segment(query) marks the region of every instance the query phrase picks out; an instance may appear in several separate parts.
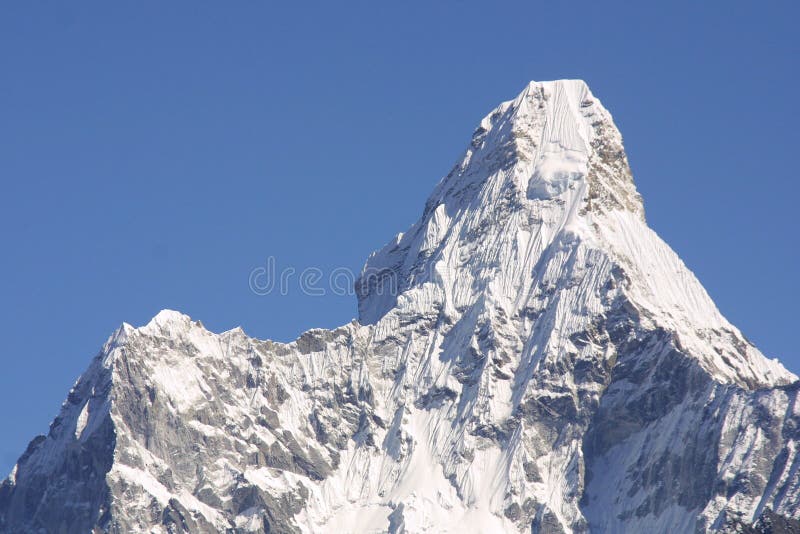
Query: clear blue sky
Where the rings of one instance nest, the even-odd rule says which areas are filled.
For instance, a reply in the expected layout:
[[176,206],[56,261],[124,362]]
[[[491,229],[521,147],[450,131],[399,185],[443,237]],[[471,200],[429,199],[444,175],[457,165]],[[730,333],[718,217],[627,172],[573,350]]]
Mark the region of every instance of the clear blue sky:
[[296,2],[7,2],[0,7],[0,295],[1,370],[0,375],[0,471],[7,472],[30,438],[47,430],[69,388],[110,333],[123,321],[141,326],[161,308],[178,308],[217,332],[239,325],[256,337],[289,340],[309,327],[335,327],[357,315],[354,296],[255,295],[248,289],[248,274],[272,255],[280,266],[359,269],[368,254],[418,218],[428,193],[459,156],[479,119],[500,101],[511,98],[531,79],[584,78],[620,126],[650,223],[697,274],[724,313],[769,356],[779,356],[792,371],[800,372],[797,344],[798,276],[798,59],[797,2],[672,2],[656,7],[629,2],[428,2],[298,3]]

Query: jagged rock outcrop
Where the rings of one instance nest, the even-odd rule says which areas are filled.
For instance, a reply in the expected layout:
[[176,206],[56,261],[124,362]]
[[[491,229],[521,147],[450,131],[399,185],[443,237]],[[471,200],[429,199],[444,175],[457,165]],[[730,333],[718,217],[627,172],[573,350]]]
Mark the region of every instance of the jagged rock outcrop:
[[239,329],[215,335],[179,312],[163,311],[142,329],[123,324],[75,385],[47,436],[36,437],[0,489],[0,532],[703,532],[750,528],[793,528],[800,515],[798,379],[775,360],[766,359],[717,309],[689,269],[647,226],[619,134],[609,114],[581,81],[530,83],[516,99],[502,104],[481,121],[461,162],[436,186],[419,221],[369,258],[357,286],[360,319],[333,331],[311,330],[289,345],[252,339]]

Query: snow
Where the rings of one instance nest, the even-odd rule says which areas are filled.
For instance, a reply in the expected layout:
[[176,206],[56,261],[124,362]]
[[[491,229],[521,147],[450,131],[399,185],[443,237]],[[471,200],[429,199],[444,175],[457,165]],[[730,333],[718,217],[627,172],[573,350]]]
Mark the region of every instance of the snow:
[[[108,477],[112,480],[122,480],[139,486],[146,494],[156,498],[162,506],[166,506],[173,495],[169,490],[147,471],[142,470],[120,463],[116,463]],[[149,504],[149,499],[145,499],[139,503],[143,506]]]
[[89,419],[89,404],[88,402],[83,405],[76,422],[76,426],[74,434],[77,439],[80,439]]
[[[135,506],[145,509],[153,497],[163,506],[173,498],[218,526],[233,523],[246,531],[260,528],[260,510],[252,507],[232,517],[197,498],[201,489],[228,501],[238,484],[251,484],[276,500],[303,495],[303,508],[293,519],[301,532],[386,532],[391,518],[402,520],[407,532],[524,532],[545,515],[568,532],[591,520],[611,531],[691,531],[699,514],[710,524],[728,507],[754,516],[766,505],[797,511],[799,460],[787,462],[755,498],[749,493],[714,494],[705,507],[689,510],[674,503],[624,520],[618,510],[644,506],[654,495],[636,491],[630,473],[645,450],[655,459],[682,449],[686,437],[703,425],[718,423],[701,417],[705,408],[720,418],[720,453],[716,483],[729,485],[744,472],[761,472],[763,459],[779,447],[763,428],[747,426],[760,412],[784,415],[800,411],[778,387],[798,379],[774,360],[768,360],[723,317],[690,269],[645,223],[643,206],[626,167],[620,136],[610,116],[581,80],[530,83],[516,99],[501,104],[484,118],[463,158],[436,187],[420,220],[368,258],[361,278],[374,283],[359,292],[359,320],[333,331],[313,329],[289,345],[253,340],[237,328],[216,336],[182,313],[164,309],[140,329],[125,324],[110,338],[93,373],[111,369],[116,388],[126,387],[130,368],[141,371],[139,386],[167,401],[165,443],[147,444],[140,428],[129,427],[117,395],[63,407],[67,436],[46,443],[31,461],[47,466],[74,439],[85,439],[110,412],[118,435],[116,461],[108,479],[137,487]],[[639,383],[610,382],[619,344],[609,340],[608,321],[622,313],[630,323],[628,335],[665,331],[663,344],[626,357],[645,364],[677,352],[707,372],[710,391],[706,406],[681,404],[602,453],[605,464],[586,482],[583,436],[600,400],[621,403],[653,384],[649,375]],[[307,454],[327,470],[322,481],[297,466],[263,466],[265,448],[282,451],[294,440],[290,458]],[[179,469],[186,459],[173,451],[211,457],[201,476]],[[327,443],[310,423],[311,413],[332,419]],[[603,488],[590,504],[581,503],[584,483]],[[349,433],[345,445],[332,443],[339,430]],[[796,460],[796,443],[781,443]],[[578,366],[599,376],[579,376]],[[270,384],[281,385],[279,401]]]

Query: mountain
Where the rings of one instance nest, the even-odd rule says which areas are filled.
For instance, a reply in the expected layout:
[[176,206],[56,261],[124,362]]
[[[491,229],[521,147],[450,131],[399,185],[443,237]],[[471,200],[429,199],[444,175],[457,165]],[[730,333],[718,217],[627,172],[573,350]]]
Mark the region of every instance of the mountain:
[[333,330],[310,330],[289,344],[251,339],[240,328],[216,335],[183,314],[165,310],[140,329],[125,324],[114,333],[71,390],[47,436],[35,437],[0,490],[0,531],[9,533],[164,532],[460,532],[745,532],[795,528],[800,511],[798,378],[776,361],[767,359],[724,317],[677,255],[648,227],[618,131],[609,114],[581,80],[530,83],[514,100],[502,103],[480,122],[464,155],[429,197],[419,222],[369,257],[357,285],[359,320]]

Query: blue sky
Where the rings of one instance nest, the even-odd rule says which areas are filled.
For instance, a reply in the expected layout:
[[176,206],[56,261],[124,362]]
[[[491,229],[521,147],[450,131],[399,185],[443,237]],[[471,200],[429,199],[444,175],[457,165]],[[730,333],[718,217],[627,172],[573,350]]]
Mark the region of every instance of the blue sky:
[[622,133],[650,223],[700,278],[725,315],[768,355],[781,358],[790,369],[800,373],[800,356],[795,343],[799,289],[797,221],[798,71],[797,4],[788,2],[665,3],[660,7],[608,2],[266,3],[268,2],[6,2],[0,9],[0,296],[0,365],[0,470],[7,472],[33,435],[44,433],[70,387],[111,332],[124,321],[141,326],[161,308],[178,308],[217,332],[239,325],[256,337],[289,341],[308,327],[336,327],[357,315],[354,296],[306,296],[291,287],[288,294],[255,295],[248,286],[249,273],[273,256],[278,267],[358,270],[369,253],[416,220],[430,191],[460,155],[479,119],[499,102],[515,96],[530,79],[583,78],[612,113]]

